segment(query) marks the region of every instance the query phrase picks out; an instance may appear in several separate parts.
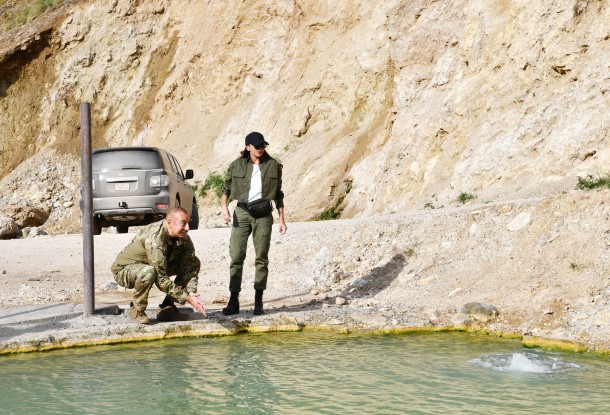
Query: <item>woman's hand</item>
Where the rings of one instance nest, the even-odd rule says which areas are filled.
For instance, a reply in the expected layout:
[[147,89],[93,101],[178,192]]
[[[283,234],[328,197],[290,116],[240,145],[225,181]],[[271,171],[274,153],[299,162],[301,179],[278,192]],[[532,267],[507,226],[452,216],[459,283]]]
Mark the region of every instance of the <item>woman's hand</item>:
[[287,229],[287,227],[286,225],[282,220],[279,225],[279,231],[280,235],[284,235],[286,233]]

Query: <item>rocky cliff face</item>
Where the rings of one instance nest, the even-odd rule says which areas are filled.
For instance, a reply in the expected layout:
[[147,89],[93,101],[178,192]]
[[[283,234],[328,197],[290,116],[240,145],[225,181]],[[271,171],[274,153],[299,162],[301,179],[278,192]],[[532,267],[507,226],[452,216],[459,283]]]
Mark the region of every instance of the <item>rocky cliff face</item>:
[[[541,194],[573,188],[576,176],[606,174],[610,151],[607,145],[610,101],[610,4],[601,0],[546,1],[400,0],[358,1],[301,0],[211,2],[154,0],[68,0],[43,16],[0,36],[0,192],[3,203],[46,204],[53,209],[50,220],[68,231],[79,211],[71,204],[79,183],[79,102],[91,102],[94,146],[159,145],[172,152],[203,181],[212,172],[222,172],[243,147],[243,137],[252,130],[261,131],[271,144],[269,151],[283,162],[288,221],[311,219],[341,200],[342,217],[354,217],[457,204],[459,194],[475,195],[480,202]],[[219,222],[217,200],[202,200],[208,225]]]

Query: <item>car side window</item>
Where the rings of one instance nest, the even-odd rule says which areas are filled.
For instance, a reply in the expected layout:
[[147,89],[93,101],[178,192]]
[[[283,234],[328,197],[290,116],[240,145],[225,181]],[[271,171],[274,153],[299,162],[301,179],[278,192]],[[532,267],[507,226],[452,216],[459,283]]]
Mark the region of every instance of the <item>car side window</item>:
[[163,152],[162,154],[163,162],[164,160],[164,165],[170,169],[171,171],[175,173],[176,172],[176,168],[171,158],[167,153]]
[[163,152],[163,158],[165,162],[164,164],[173,172],[176,174],[180,174],[180,173],[176,167],[176,163],[174,163],[174,159],[171,155],[171,154]]
[[183,178],[185,177],[183,172],[178,162],[174,157],[170,155],[171,160],[172,160],[175,165],[177,174],[178,174]]

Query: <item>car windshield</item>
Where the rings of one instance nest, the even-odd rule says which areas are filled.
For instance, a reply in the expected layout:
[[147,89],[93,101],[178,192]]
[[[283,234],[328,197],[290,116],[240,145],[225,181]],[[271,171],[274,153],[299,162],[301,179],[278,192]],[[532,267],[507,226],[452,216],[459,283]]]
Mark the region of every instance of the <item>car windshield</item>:
[[125,170],[156,169],[162,168],[161,160],[157,152],[153,151],[137,150],[125,150],[123,151],[112,151],[96,153],[92,155],[92,170],[96,172]]

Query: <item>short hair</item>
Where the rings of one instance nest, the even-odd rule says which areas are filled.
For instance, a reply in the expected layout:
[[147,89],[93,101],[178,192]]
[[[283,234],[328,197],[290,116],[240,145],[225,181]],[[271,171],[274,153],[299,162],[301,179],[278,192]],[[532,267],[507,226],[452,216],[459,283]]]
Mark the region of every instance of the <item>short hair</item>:
[[188,216],[189,216],[187,211],[184,209],[180,207],[171,207],[166,213],[166,219],[176,215],[176,214],[180,213],[185,214]]

